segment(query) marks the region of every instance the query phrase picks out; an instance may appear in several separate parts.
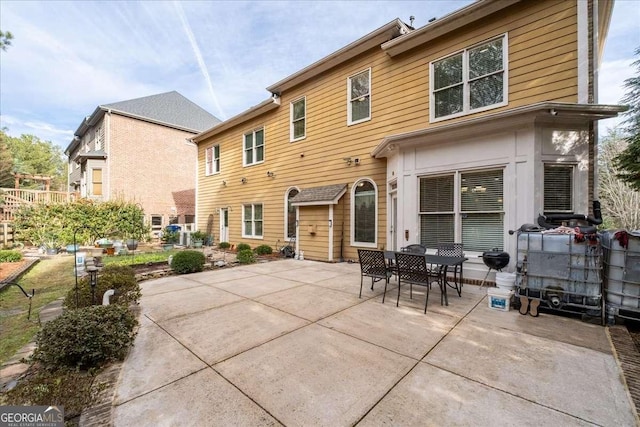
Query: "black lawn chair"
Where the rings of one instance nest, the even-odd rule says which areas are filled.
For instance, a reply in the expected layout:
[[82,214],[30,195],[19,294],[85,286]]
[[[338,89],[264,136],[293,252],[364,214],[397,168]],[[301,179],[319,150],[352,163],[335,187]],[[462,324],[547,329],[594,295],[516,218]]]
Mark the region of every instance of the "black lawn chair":
[[398,278],[398,289],[397,306],[399,305],[400,289],[403,282],[410,284],[410,298],[412,298],[412,284],[414,284],[426,287],[425,312],[426,315],[430,286],[433,281],[438,281],[438,275],[434,273],[438,269],[432,270],[428,267],[424,256],[417,254],[400,252],[395,254],[395,265]]
[[[371,290],[373,290],[374,283],[381,280],[385,280],[385,293],[386,295],[387,286],[393,270],[387,265],[383,251],[375,250],[358,249],[358,253],[361,272],[361,284],[359,297],[361,298],[364,277],[370,277],[372,280]],[[384,301],[384,295],[383,297],[383,303]]]

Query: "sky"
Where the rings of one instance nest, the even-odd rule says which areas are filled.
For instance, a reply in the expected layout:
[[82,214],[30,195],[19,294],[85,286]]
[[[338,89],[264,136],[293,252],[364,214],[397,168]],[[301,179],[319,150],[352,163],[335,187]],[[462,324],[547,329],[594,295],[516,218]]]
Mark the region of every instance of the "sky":
[[[101,105],[176,90],[223,121],[269,98],[267,87],[397,18],[409,23],[410,17],[415,16],[414,27],[422,27],[432,18],[439,18],[470,3],[466,1],[425,0],[421,1],[142,1],[24,1],[0,0],[0,30],[13,33],[14,39],[6,51],[0,51],[0,126],[10,135],[32,134],[66,148],[83,119]],[[600,104],[617,104],[624,95],[623,81],[633,75],[634,50],[640,46],[640,0],[616,0],[600,74]],[[601,130],[614,126],[619,120],[602,121]]]

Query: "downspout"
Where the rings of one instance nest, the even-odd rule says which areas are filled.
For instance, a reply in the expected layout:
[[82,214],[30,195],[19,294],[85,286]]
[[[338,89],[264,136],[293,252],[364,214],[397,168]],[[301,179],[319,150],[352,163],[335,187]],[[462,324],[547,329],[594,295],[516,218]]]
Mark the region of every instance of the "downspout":
[[334,242],[333,229],[333,214],[334,210],[333,208],[333,204],[329,204],[329,208],[328,229],[329,233],[328,238],[328,244],[329,248],[328,255],[328,261],[331,262],[333,261],[333,246]]
[[[344,231],[345,217],[346,201],[346,197],[344,201],[343,199],[343,210],[342,219],[341,230],[340,251],[340,262],[344,262],[343,250],[344,248]],[[348,184],[347,187],[347,192],[345,192],[346,195],[348,192]]]

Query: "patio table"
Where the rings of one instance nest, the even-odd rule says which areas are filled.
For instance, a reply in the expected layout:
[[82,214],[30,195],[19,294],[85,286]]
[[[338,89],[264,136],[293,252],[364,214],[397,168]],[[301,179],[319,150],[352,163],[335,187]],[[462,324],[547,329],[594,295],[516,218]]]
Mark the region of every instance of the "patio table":
[[[432,254],[424,254],[425,260],[427,263],[438,266],[438,281],[443,294],[441,300],[441,304],[448,306],[447,286],[457,289],[457,283],[454,287],[447,281],[447,271],[450,266],[462,265],[468,258],[464,257],[448,256],[444,256]],[[388,251],[384,250],[384,256],[391,265],[395,259],[396,251]],[[459,279],[462,283],[462,274]]]

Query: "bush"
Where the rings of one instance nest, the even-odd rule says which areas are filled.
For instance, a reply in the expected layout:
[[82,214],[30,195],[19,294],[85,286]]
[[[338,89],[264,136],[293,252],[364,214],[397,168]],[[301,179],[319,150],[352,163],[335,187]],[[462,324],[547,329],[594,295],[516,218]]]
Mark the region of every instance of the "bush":
[[245,250],[251,250],[251,248],[249,244],[243,243],[239,243],[236,248],[237,251],[239,252]]
[[240,250],[237,254],[237,261],[242,264],[248,264],[256,262],[254,252],[250,249],[242,249],[244,250]]
[[221,249],[227,249],[231,246],[229,242],[219,242],[218,247]]
[[45,324],[37,334],[36,339],[37,346],[33,355],[33,359],[44,364],[47,368],[71,367],[85,369],[99,367],[108,362],[116,360],[123,360],[135,337],[134,329],[138,322],[127,307],[115,305],[88,307],[76,310],[67,310],[59,317]]
[[202,271],[205,261],[205,256],[202,252],[191,250],[186,250],[176,253],[173,257],[171,263],[171,268],[179,274],[184,274]]
[[17,262],[23,259],[22,253],[16,250],[0,250],[0,262]]
[[[103,295],[107,290],[112,289],[117,292],[110,299],[111,304],[115,304],[127,306],[138,303],[141,296],[140,288],[135,278],[135,272],[130,266],[118,265],[107,265],[99,272],[95,289],[95,304],[100,305],[102,302]],[[78,281],[78,308],[92,306],[92,294],[88,275]],[[67,308],[76,308],[76,299],[75,287],[69,290],[65,299],[64,304]]]
[[264,244],[259,246],[255,249],[256,254],[261,255],[268,255],[273,253],[273,249],[268,245]]

